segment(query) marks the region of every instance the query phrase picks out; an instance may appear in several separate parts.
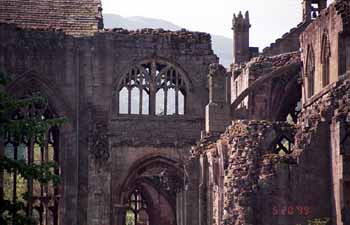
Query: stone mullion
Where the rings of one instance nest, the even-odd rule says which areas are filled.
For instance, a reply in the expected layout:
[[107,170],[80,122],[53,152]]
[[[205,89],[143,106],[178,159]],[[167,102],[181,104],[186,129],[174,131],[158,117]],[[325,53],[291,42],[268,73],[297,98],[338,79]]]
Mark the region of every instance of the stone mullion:
[[128,94],[128,114],[131,114],[131,94],[132,86],[131,82],[132,78],[132,74],[131,76],[132,70],[129,74],[128,72],[128,80],[127,82],[128,86],[127,84]]
[[131,93],[132,87],[129,86],[127,87],[128,91],[128,114],[131,114]]
[[139,101],[139,114],[142,115],[142,112],[143,108],[142,110],[143,106],[142,108],[143,104],[143,86],[142,88],[143,81],[143,77],[142,77],[140,72],[139,87],[140,96]]
[[114,109],[116,114],[119,114],[120,112],[119,106],[120,102],[119,91],[118,89],[115,90],[114,99],[114,104],[115,102],[114,107],[115,105]]
[[175,114],[178,115],[179,113],[179,100],[178,102],[179,94],[179,81],[178,83],[179,79],[178,74],[175,70]]
[[168,83],[167,85],[168,81],[168,78],[165,73],[165,78],[164,83],[165,81],[164,86],[164,115],[167,115],[167,103],[168,99],[167,101],[168,93]]
[[150,81],[149,79],[150,88],[149,105],[149,111],[150,115],[155,115],[155,98],[157,89],[156,82],[156,64],[154,60],[151,65],[150,78],[149,77]]

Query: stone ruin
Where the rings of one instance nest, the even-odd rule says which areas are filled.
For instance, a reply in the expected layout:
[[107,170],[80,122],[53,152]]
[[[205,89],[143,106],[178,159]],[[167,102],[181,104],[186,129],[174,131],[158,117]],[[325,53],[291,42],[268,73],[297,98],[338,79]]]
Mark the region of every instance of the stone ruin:
[[[350,206],[350,66],[349,0],[337,0],[328,5],[326,0],[302,0],[303,16],[301,23],[261,52],[249,44],[250,15],[239,13],[233,17],[233,58],[231,67],[227,69],[220,65],[213,51],[209,34],[184,30],[145,29],[130,31],[121,28],[104,29],[101,0],[26,0],[4,0],[0,6],[0,66],[13,76],[7,88],[8,92],[20,97],[30,93],[38,92],[47,97],[49,104],[45,115],[66,117],[68,121],[64,126],[50,131],[48,142],[51,146],[41,151],[52,151],[60,169],[55,171],[61,178],[61,186],[33,192],[31,214],[38,220],[38,224],[123,225],[135,224],[166,225],[273,225],[321,224],[346,225],[349,217],[345,212]],[[27,145],[24,151],[36,151],[29,143],[15,143],[10,139],[0,139],[5,147],[0,150],[7,154],[9,149]],[[20,182],[15,180],[3,189],[10,190]],[[1,176],[0,181],[14,178]]]

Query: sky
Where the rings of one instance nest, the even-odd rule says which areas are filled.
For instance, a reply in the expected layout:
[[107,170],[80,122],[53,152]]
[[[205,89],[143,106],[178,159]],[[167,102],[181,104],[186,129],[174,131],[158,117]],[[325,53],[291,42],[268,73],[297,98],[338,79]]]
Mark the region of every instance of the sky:
[[302,17],[302,9],[301,0],[207,0],[102,0],[103,13],[111,13],[120,15],[124,17],[135,16],[141,16],[166,20],[192,31],[198,31],[225,36],[231,38],[233,33],[231,29],[233,13],[249,11],[251,23],[250,36],[250,46],[254,46],[262,48],[267,46],[299,23]]

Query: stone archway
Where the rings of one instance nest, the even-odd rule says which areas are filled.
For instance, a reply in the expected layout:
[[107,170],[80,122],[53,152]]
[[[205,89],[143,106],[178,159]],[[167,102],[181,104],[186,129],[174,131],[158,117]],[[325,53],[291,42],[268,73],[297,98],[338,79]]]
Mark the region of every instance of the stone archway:
[[[126,225],[132,224],[133,225],[141,224],[148,225],[177,225],[177,219],[176,213],[177,205],[177,192],[183,188],[183,172],[181,168],[179,168],[177,162],[163,157],[159,156],[146,159],[140,162],[136,162],[131,168],[126,180],[122,186],[121,193],[121,198],[123,208],[118,219],[117,224]],[[133,197],[135,191],[139,192],[145,205],[145,207],[138,208],[133,205],[134,198]],[[138,220],[138,214],[143,208],[146,213],[149,221],[143,220]],[[130,213],[136,216],[130,218]]]

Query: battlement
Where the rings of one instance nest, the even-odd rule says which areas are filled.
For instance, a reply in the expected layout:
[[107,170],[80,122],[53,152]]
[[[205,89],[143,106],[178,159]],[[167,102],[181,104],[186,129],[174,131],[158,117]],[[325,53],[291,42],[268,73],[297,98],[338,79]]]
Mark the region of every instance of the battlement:
[[249,13],[247,10],[244,16],[243,15],[241,11],[240,11],[236,17],[236,14],[233,14],[232,27],[233,30],[241,30],[239,29],[245,30],[249,29],[251,26],[249,17]]

